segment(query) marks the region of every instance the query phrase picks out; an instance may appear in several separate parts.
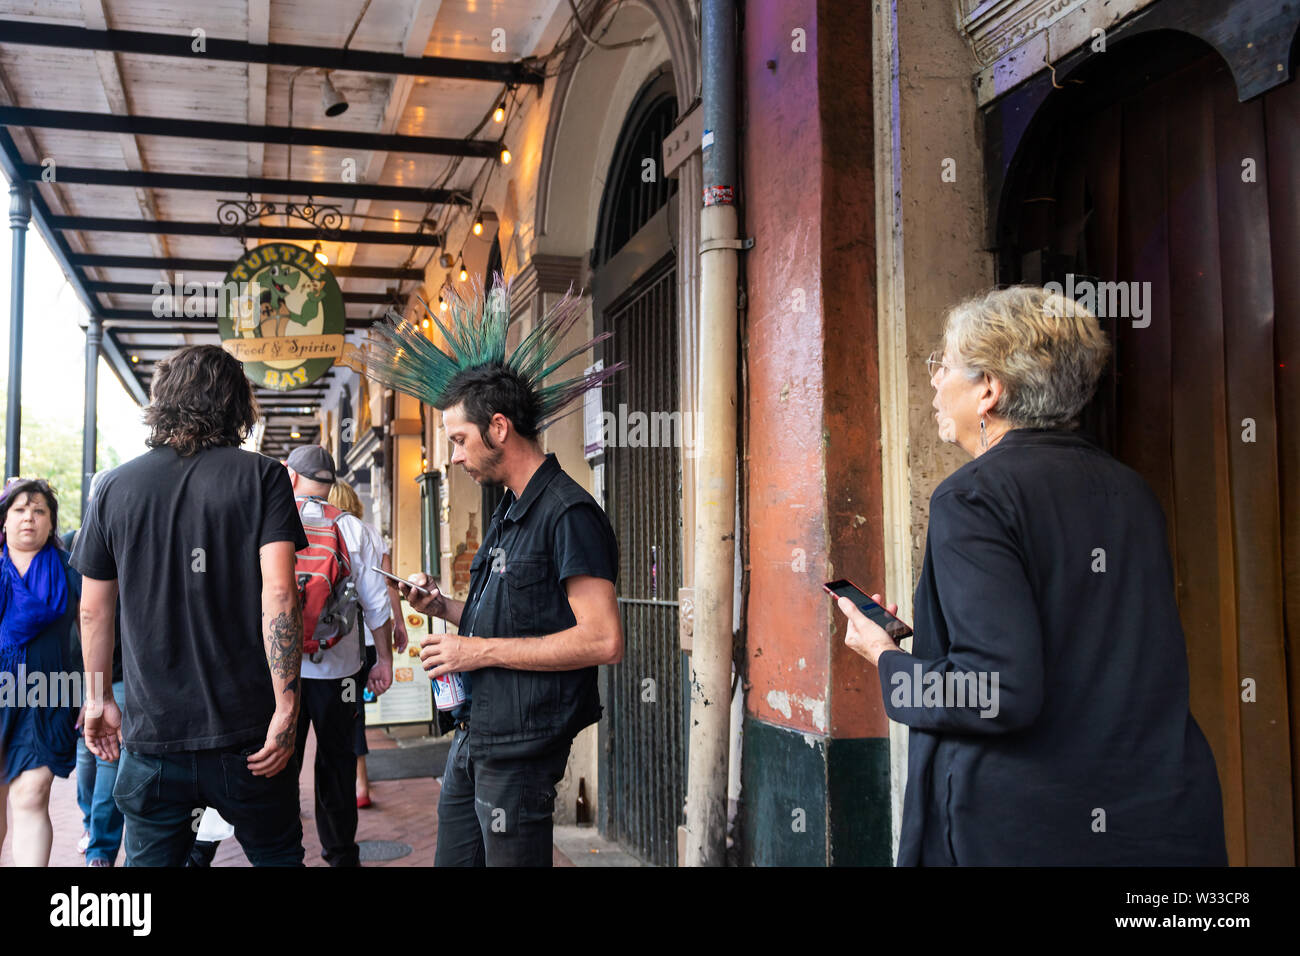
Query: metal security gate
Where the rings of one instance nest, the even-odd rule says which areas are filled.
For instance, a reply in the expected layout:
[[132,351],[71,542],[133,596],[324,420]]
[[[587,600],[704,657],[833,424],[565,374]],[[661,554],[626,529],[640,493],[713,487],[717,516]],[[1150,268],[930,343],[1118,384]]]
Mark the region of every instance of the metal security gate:
[[623,662],[603,670],[606,732],[601,743],[600,831],[649,863],[676,865],[676,829],[684,820],[686,731],[684,711],[684,655],[679,646],[677,592],[680,585],[682,419],[674,412],[678,404],[677,340],[674,259],[669,254],[605,311],[605,327],[613,331],[605,361],[630,363],[605,391],[604,406],[618,428],[606,450],[606,505],[621,547],[618,599],[626,640]]

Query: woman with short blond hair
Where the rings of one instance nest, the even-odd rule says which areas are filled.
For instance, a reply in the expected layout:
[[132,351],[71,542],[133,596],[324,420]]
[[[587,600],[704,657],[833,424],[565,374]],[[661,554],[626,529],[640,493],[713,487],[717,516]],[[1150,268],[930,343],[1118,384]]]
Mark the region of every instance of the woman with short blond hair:
[[914,601],[915,631],[911,653],[902,650],[846,598],[838,602],[849,620],[846,644],[878,667],[886,713],[912,729],[898,865],[1226,865],[1221,797],[1213,754],[1189,710],[1187,661],[1161,507],[1142,477],[1072,431],[1106,363],[1110,347],[1094,316],[1072,301],[1040,288],[1019,287],[987,293],[950,310],[942,349],[928,363],[940,436],[975,458],[942,482],[932,496],[925,558]]
[[364,512],[360,499],[351,485],[341,479],[337,479],[330,489],[328,499],[330,504],[350,514],[364,522]]

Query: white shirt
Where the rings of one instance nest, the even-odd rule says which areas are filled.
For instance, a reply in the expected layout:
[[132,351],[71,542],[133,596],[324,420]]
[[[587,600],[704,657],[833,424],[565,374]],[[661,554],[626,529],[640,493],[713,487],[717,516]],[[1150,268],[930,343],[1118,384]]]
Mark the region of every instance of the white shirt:
[[[382,552],[376,553],[371,536],[366,533],[365,524],[345,511],[337,522],[348,551],[351,565],[351,578],[355,583],[366,622],[377,627],[392,618],[385,578],[370,568],[381,565]],[[306,679],[338,679],[355,675],[361,666],[362,657],[358,629],[354,627],[353,631],[323,653],[319,663],[311,661],[305,653],[302,659],[301,676]],[[319,517],[322,513],[320,501],[308,499],[303,504],[302,512],[305,517]]]
[[[381,558],[390,553],[384,545],[382,537],[377,529],[371,524],[363,523],[362,527],[369,538],[373,552]],[[374,636],[367,616],[364,627],[365,646],[374,646]],[[374,566],[382,566],[382,560],[374,561]],[[389,605],[391,613],[391,599],[389,599]]]

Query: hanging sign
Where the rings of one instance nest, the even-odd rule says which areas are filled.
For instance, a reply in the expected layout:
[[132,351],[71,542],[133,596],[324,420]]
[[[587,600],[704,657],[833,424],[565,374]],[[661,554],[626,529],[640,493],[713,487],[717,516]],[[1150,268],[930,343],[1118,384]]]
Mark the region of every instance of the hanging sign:
[[218,325],[224,348],[244,363],[247,376],[258,385],[284,391],[306,386],[324,374],[344,352],[345,314],[341,291],[333,274],[306,249],[287,243],[268,243],[247,251],[232,267],[226,277],[220,301]]

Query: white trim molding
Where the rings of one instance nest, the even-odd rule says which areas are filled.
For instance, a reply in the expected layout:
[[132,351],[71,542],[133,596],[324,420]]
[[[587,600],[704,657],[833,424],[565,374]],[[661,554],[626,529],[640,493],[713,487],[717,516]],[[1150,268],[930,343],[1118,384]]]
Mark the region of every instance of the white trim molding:
[[[909,449],[909,408],[907,342],[907,322],[902,199],[903,183],[898,33],[895,5],[887,0],[874,0],[872,7],[875,200],[877,249],[876,264],[878,351],[880,394],[881,453],[886,595],[898,605],[899,614],[906,620],[912,620],[913,573]],[[891,860],[897,857],[907,770],[907,728],[890,720]]]

